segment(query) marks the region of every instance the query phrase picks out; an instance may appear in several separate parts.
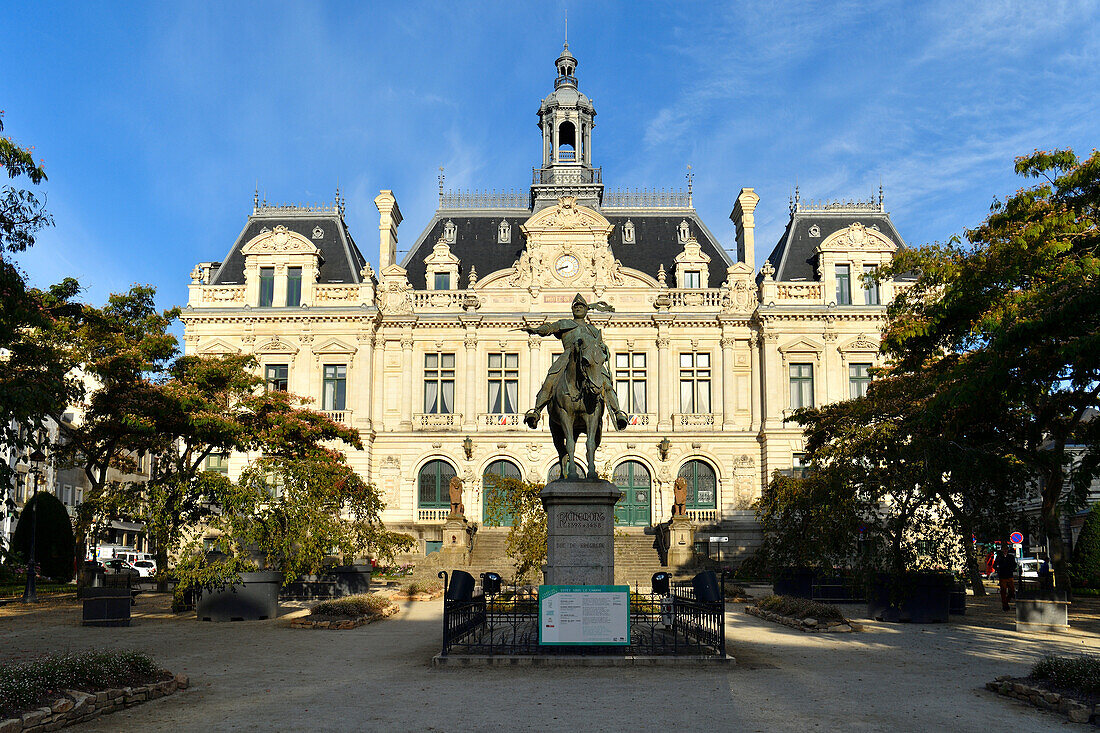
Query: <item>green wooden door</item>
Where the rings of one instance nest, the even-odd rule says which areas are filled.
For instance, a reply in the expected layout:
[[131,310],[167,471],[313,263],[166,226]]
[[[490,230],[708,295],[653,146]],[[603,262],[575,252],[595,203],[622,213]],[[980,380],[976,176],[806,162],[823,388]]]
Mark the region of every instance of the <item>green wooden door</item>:
[[651,509],[651,477],[645,466],[636,461],[627,461],[617,465],[613,476],[615,485],[623,492],[623,496],[616,505],[616,514],[617,526],[646,526],[650,525]]
[[498,477],[521,480],[521,471],[515,464],[505,460],[497,460],[490,464],[486,469],[483,475],[484,498],[483,505],[483,522],[485,526],[511,526],[513,522],[513,516],[511,512],[506,510],[500,522],[493,522],[489,515],[490,493],[494,493],[498,490],[493,483],[494,477]]

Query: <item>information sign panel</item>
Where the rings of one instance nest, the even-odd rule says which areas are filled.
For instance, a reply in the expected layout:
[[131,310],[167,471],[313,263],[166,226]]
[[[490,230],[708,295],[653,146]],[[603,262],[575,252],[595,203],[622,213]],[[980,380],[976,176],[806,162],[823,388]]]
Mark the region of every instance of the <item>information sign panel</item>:
[[540,585],[539,590],[539,643],[545,645],[573,645],[628,646],[630,642],[629,599],[629,585],[599,585],[595,586],[571,585]]

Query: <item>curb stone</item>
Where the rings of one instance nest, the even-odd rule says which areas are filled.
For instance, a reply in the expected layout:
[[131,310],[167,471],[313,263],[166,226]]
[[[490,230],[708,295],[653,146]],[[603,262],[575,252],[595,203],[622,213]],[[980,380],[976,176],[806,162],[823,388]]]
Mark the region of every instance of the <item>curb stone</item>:
[[862,625],[847,621],[825,623],[812,618],[798,619],[785,616],[762,609],[756,606],[745,606],[745,613],[776,623],[808,633],[845,633],[863,631]]
[[1087,724],[1091,721],[1100,724],[1100,705],[1094,706],[1085,704],[1073,698],[1036,686],[1021,682],[1012,681],[1011,677],[1002,675],[993,681],[986,683],[986,689],[1003,696],[1013,698],[1040,708],[1065,715],[1070,722]]

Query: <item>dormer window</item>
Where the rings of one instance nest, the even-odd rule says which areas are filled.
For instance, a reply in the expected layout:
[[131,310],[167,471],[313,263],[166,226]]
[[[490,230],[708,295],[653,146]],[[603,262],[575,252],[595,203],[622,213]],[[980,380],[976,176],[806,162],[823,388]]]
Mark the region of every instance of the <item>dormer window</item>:
[[436,272],[434,275],[434,290],[449,290],[451,281],[449,272]]
[[274,296],[274,267],[262,267],[260,270],[258,307],[272,307]]
[[627,220],[624,224],[622,230],[622,240],[623,244],[635,244],[635,228],[633,223],[631,220]]
[[319,225],[313,229],[312,234],[312,239],[323,239],[324,235],[323,229]]
[[502,220],[498,227],[498,244],[506,244],[510,243],[511,235],[511,228],[507,221],[508,220]]
[[678,241],[681,245],[685,243],[691,238],[691,233],[690,226],[686,219],[681,221],[678,227]]
[[689,270],[684,272],[684,281],[682,287],[689,289],[701,289],[701,272],[698,270]]
[[451,220],[447,220],[444,225],[443,230],[443,241],[448,244],[452,244],[456,242],[457,229],[456,225]]

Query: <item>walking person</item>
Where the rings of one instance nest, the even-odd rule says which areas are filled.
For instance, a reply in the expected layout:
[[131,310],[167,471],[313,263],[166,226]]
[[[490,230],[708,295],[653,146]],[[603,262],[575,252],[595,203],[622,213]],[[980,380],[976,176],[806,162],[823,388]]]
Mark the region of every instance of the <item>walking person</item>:
[[1009,543],[1003,541],[995,566],[998,578],[1003,611],[1010,611],[1009,602],[1015,600],[1015,576],[1017,568],[1017,564],[1014,552],[1010,548]]

